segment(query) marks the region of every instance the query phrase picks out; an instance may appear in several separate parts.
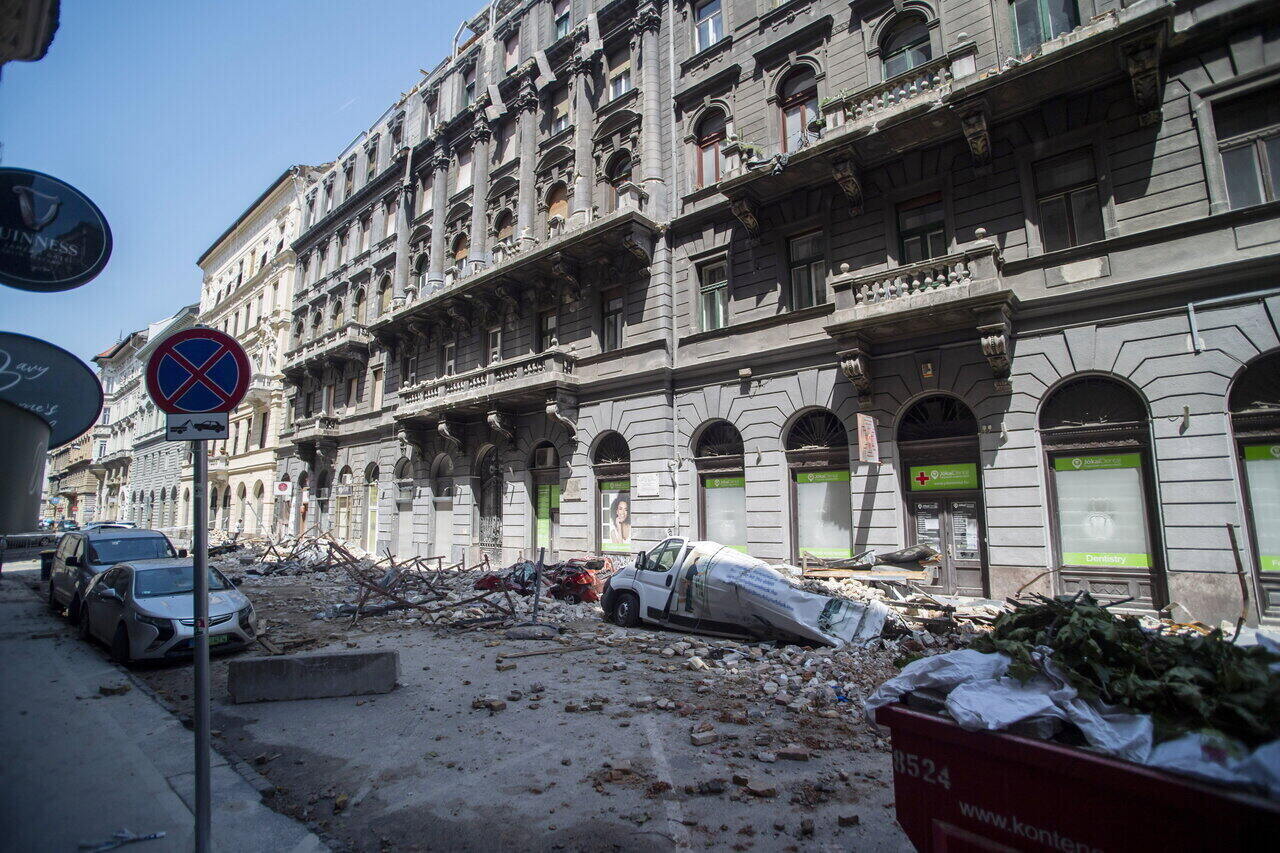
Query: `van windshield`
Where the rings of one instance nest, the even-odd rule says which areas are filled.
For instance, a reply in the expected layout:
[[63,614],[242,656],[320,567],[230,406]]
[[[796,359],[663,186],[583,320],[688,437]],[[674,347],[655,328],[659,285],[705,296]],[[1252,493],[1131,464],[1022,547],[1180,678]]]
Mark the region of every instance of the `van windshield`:
[[119,563],[125,561],[170,557],[177,556],[167,537],[158,535],[151,537],[122,537],[116,538],[106,537],[93,539],[88,543],[91,562],[98,565]]
[[[190,565],[178,565],[155,568],[141,569],[135,570],[134,595],[141,598],[173,595],[192,592],[194,585],[194,567]],[[209,572],[209,588],[211,592],[229,589],[230,585],[218,571],[211,568]]]

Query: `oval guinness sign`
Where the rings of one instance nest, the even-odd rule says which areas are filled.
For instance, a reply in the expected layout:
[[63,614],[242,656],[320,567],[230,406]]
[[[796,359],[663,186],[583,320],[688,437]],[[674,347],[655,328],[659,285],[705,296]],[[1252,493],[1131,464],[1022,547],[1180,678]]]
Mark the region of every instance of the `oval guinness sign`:
[[30,170],[0,167],[0,283],[28,291],[53,292],[75,288],[95,278],[106,265],[112,250],[112,236],[105,217],[94,203],[73,187],[53,177]]

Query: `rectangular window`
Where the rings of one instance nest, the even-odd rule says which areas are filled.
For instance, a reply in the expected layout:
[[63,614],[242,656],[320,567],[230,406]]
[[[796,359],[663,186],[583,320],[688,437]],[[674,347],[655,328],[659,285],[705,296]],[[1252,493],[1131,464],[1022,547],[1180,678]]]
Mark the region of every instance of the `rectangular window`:
[[1280,444],[1256,444],[1243,446],[1244,466],[1254,533],[1256,539],[1258,566],[1264,572],[1280,573],[1280,524],[1275,523],[1280,517]]
[[99,441],[97,453],[97,457],[100,458],[106,455],[107,451],[107,441]]
[[698,274],[700,289],[699,303],[701,328],[705,331],[723,328],[727,325],[728,296],[727,263],[722,259],[698,267]]
[[609,553],[631,553],[631,499],[629,478],[618,480],[602,480],[599,484],[599,492],[600,550]]
[[366,149],[366,183],[370,182],[375,178],[377,170],[377,147],[375,145]]
[[1083,148],[1039,161],[1033,167],[1041,238],[1044,251],[1048,252],[1101,240],[1104,236],[1102,215],[1094,159],[1090,149]]
[[504,69],[508,74],[515,70],[519,62],[519,34],[513,34],[507,38],[504,44]]
[[502,331],[500,326],[489,328],[486,332],[486,364],[493,364],[501,360],[502,354]]
[[270,415],[270,410],[265,410],[261,412],[259,420],[259,439],[258,444],[261,449],[267,447]]
[[371,407],[374,411],[381,410],[383,403],[384,379],[384,370],[381,366],[372,370],[371,381],[372,385],[371,390]]
[[473,151],[469,149],[458,153],[458,170],[457,187],[458,191],[464,190],[472,185],[472,161]]
[[331,414],[334,408],[336,387],[332,382],[323,386],[322,393],[322,409],[324,414]]
[[560,485],[543,483],[537,485],[537,497],[535,509],[535,548],[544,547],[550,550],[553,546],[558,534],[560,511]]
[[415,357],[405,356],[400,360],[400,382],[402,386],[412,384],[417,381],[416,372],[417,361]]
[[552,105],[552,112],[550,132],[554,135],[561,132],[569,126],[569,95],[567,87],[563,87],[555,93]]
[[384,237],[393,235],[397,229],[396,223],[397,207],[396,203],[392,202],[386,206],[386,223],[384,231]]
[[851,519],[850,474],[848,470],[817,470],[813,471],[793,471],[796,505],[797,550],[801,559],[805,554],[821,558],[851,558]]
[[723,38],[724,32],[722,9],[722,0],[706,0],[695,7],[695,51],[702,51],[715,44]]
[[1142,480],[1142,453],[1131,452],[1084,456],[1055,456],[1052,461],[1052,476],[1056,501],[1056,520],[1062,564],[1066,566],[1117,568],[1150,568],[1152,560],[1146,517],[1145,491]]
[[623,294],[617,290],[604,295],[603,307],[602,351],[612,351],[618,349],[622,346],[623,337],[625,300]]
[[494,140],[493,162],[499,164],[505,163],[513,156],[515,147],[514,140],[518,122],[512,119],[502,122],[497,128]]
[[703,539],[716,542],[743,553],[747,553],[747,531],[745,501],[745,476],[741,473],[732,475],[702,475],[703,497]]
[[304,417],[311,417],[315,414],[316,395],[316,391],[310,391],[306,393],[304,400]]
[[333,186],[331,182],[325,184],[324,191],[324,208],[327,213],[333,209]]
[[825,302],[825,273],[826,267],[822,244],[822,232],[815,231],[792,238],[788,241],[788,250],[790,297],[790,309],[795,311]]
[[554,35],[552,40],[557,40],[568,35],[571,23],[571,7],[570,0],[555,0],[553,7]]
[[940,195],[936,193],[898,205],[897,211],[899,242],[899,264],[910,264],[945,255],[947,250],[944,209]]
[[611,100],[619,98],[631,89],[631,67],[629,50],[623,49],[610,56],[608,62],[609,69],[608,74],[608,80],[609,96]]
[[1280,89],[1272,88],[1217,104],[1213,108],[1214,123],[1220,151],[1230,207],[1236,209],[1280,198]]
[[538,352],[544,352],[557,345],[557,314],[553,311],[539,314],[538,343]]
[[474,67],[464,73],[462,84],[462,94],[460,107],[464,108],[470,105],[475,101],[476,91],[476,81]]
[[370,243],[371,224],[371,220],[360,220],[359,226],[360,230],[360,249],[361,253],[368,251]]
[[452,376],[456,371],[456,342],[448,342],[443,345],[442,360],[442,367],[441,372],[443,376]]
[[349,198],[352,194],[354,190],[354,164],[348,164],[344,170],[344,184],[343,188],[344,194],[344,199]]
[[1012,36],[1016,52],[1020,56],[1033,52],[1043,43],[1075,29],[1081,23],[1076,0],[1010,0],[1010,13]]
[[358,377],[349,377],[346,382],[346,404],[348,408],[354,408],[358,402]]

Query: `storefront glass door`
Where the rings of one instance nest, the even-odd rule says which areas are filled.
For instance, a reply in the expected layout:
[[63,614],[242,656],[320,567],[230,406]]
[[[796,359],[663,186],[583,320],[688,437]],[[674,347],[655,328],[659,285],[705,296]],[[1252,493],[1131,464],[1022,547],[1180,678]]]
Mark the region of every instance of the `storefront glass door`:
[[946,594],[982,595],[982,587],[981,506],[978,498],[914,497],[909,505],[914,543],[928,545],[938,551],[942,556],[937,582],[932,588]]

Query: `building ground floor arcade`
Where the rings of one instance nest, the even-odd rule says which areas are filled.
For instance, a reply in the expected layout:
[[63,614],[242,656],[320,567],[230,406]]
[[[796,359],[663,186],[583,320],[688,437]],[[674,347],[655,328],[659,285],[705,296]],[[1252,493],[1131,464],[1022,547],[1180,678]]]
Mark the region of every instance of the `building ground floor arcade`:
[[[1185,309],[1057,327],[1018,329],[1006,378],[996,379],[978,341],[964,337],[872,352],[864,360],[861,390],[848,380],[836,358],[799,351],[790,361],[753,357],[751,376],[702,368],[592,400],[584,389],[570,418],[529,411],[502,418],[451,419],[449,413],[295,448],[280,458],[276,477],[293,485],[274,511],[283,526],[329,530],[372,551],[474,560],[483,552],[502,566],[547,548],[554,559],[590,554],[627,555],[675,535],[708,538],[774,563],[930,544],[943,554],[936,589],[941,593],[1001,599],[1020,590],[1063,593],[1082,589],[1135,610],[1161,610],[1215,624],[1241,612],[1236,559],[1248,575],[1252,609],[1265,620],[1280,617],[1280,300],[1271,297],[1223,301],[1197,310],[1194,340]],[[858,413],[875,418],[880,462],[859,462],[855,429]]]

